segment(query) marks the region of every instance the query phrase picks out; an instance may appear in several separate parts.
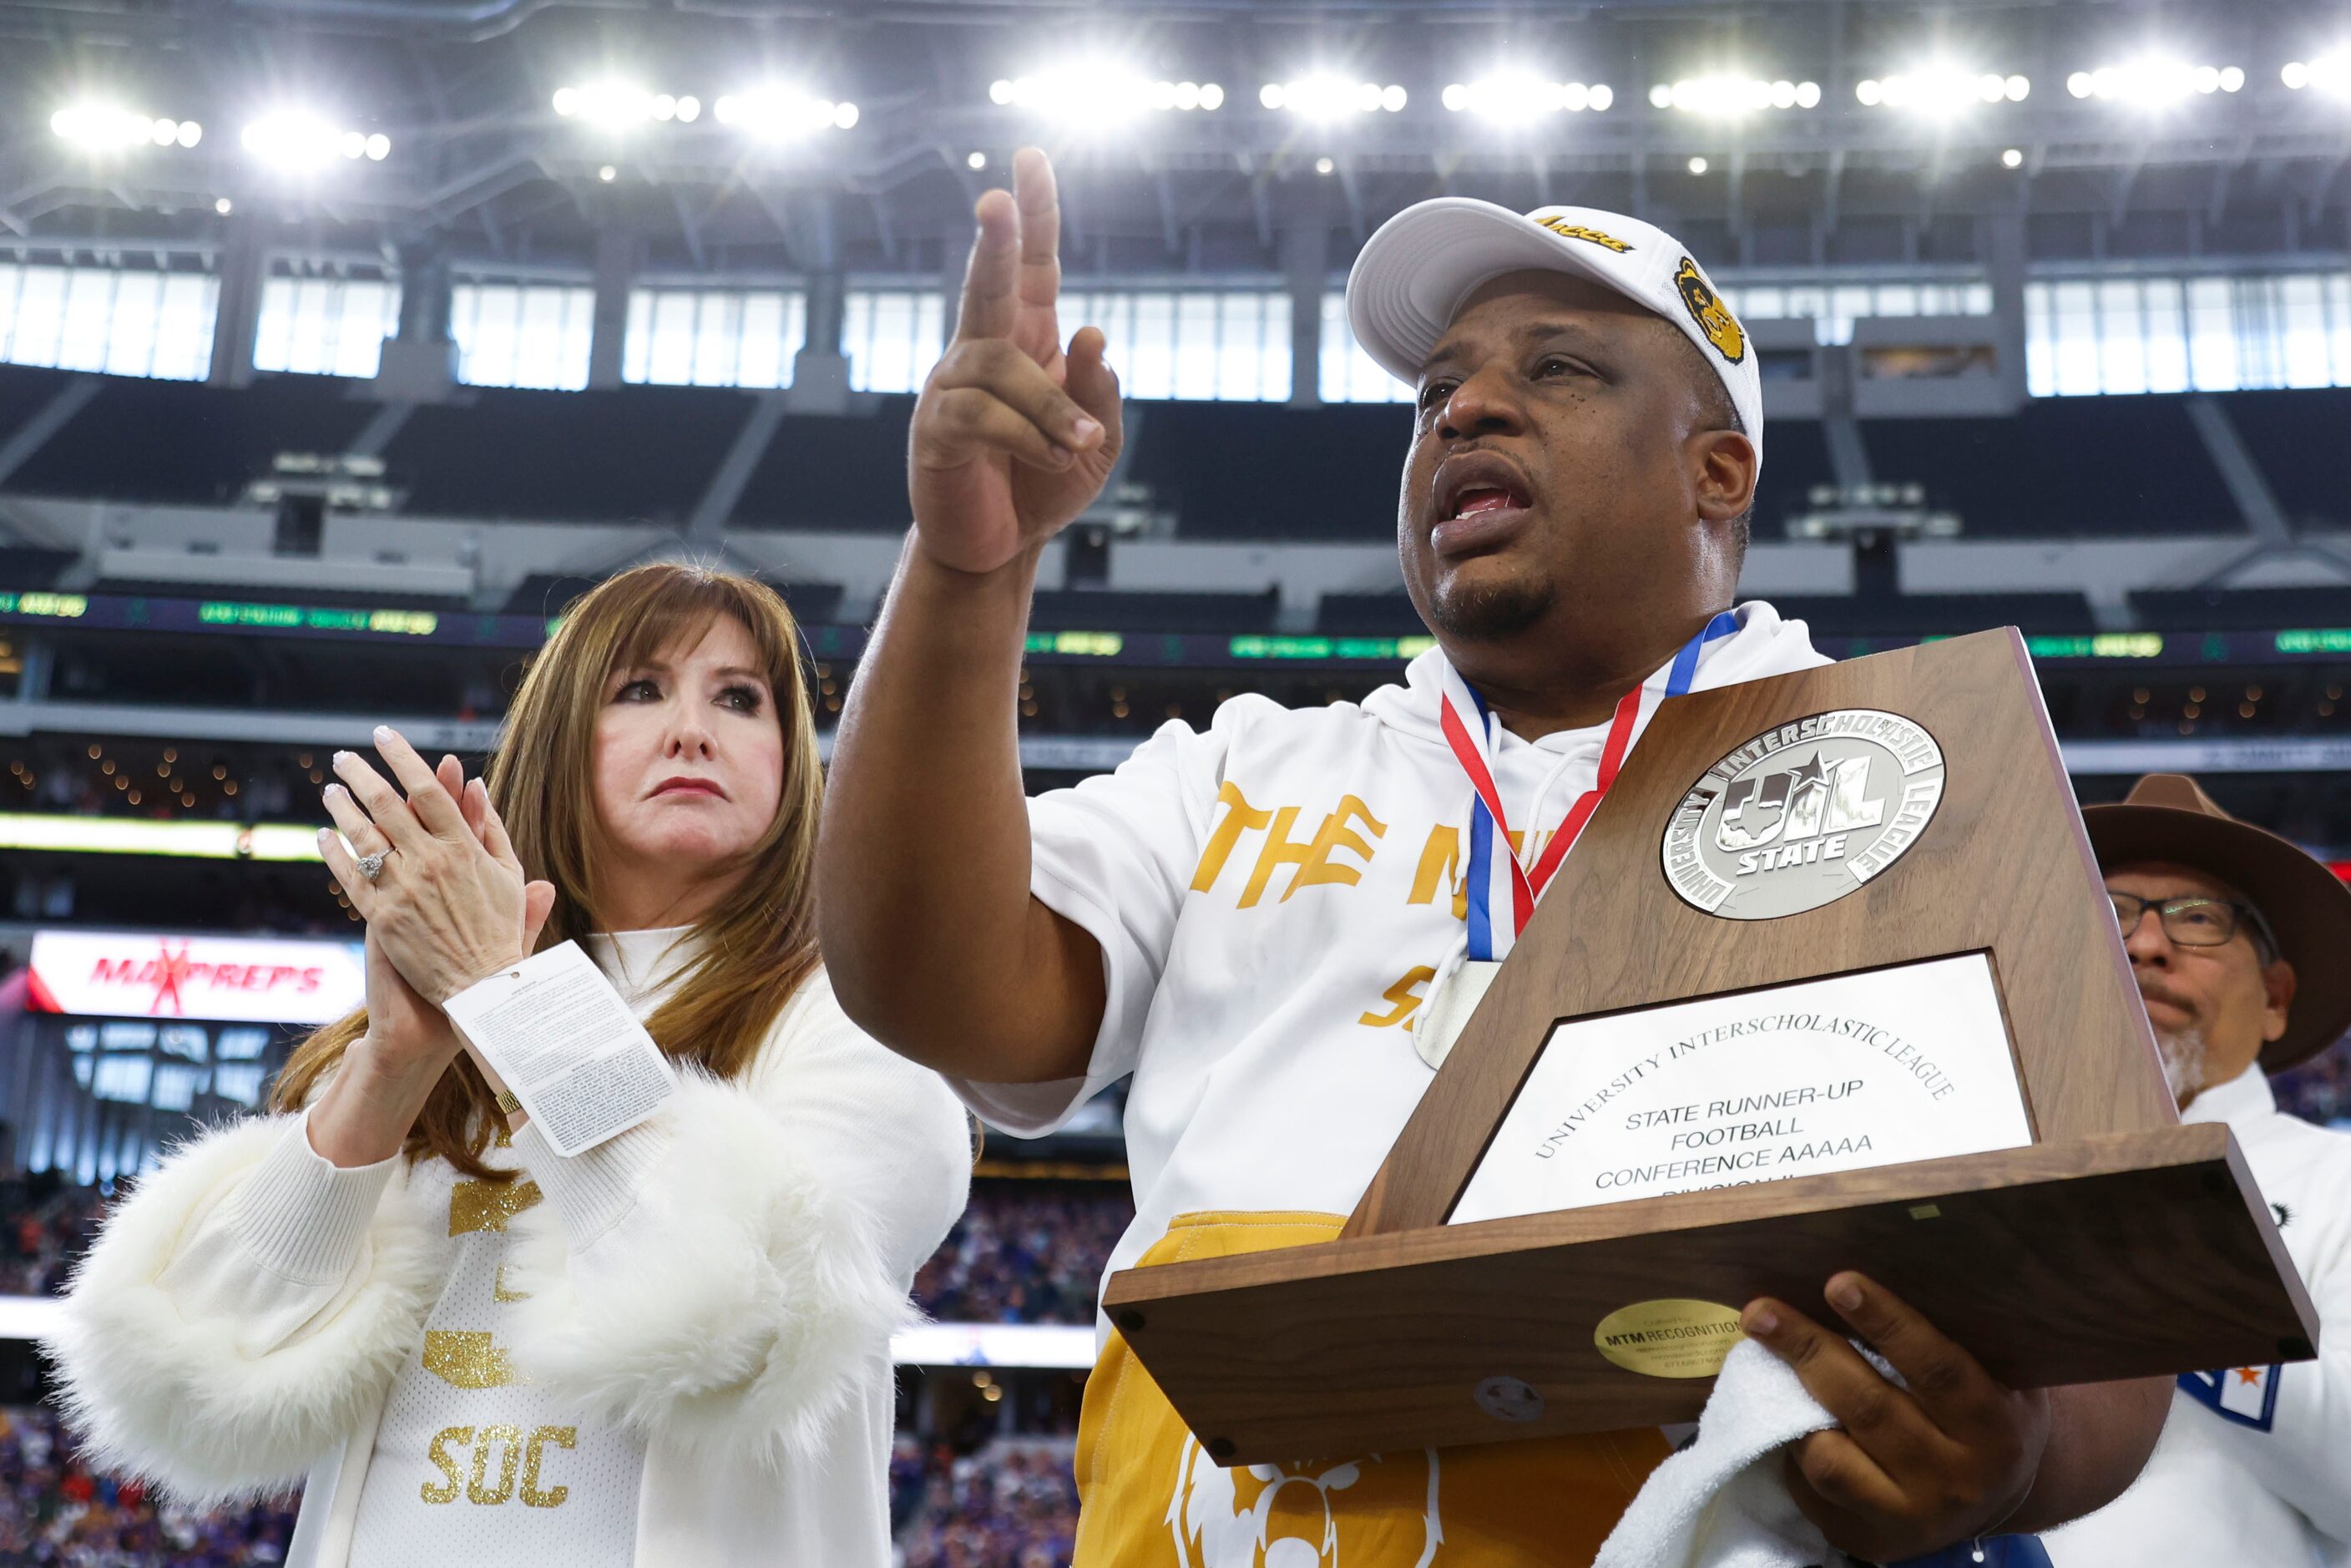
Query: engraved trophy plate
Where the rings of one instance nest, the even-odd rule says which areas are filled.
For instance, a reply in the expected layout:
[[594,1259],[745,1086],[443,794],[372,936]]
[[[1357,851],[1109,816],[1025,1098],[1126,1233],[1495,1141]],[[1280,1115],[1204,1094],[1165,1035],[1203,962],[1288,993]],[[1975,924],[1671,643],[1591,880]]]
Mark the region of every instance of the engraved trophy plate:
[[1449,1218],[1454,1224],[2028,1145],[2032,1137],[1988,960],[1980,952],[1557,1024]]

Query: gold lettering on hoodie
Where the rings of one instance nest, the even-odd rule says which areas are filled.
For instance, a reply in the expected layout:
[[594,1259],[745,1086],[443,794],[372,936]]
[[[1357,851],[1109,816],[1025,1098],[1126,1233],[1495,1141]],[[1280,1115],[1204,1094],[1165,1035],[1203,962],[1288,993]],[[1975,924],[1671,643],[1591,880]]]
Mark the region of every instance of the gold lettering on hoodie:
[[542,1202],[543,1195],[537,1183],[518,1176],[513,1182],[502,1183],[461,1179],[452,1187],[448,1214],[448,1235],[453,1238],[483,1231],[504,1232],[510,1219]]

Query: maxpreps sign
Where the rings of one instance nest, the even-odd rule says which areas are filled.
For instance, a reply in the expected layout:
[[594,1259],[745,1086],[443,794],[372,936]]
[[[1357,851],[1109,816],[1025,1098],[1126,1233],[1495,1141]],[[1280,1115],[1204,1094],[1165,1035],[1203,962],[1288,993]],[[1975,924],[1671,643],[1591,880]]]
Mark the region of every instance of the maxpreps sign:
[[120,1018],[142,1017],[299,1024],[325,1023],[359,1008],[364,996],[362,948],[358,943],[272,939],[45,931],[37,934],[32,946],[28,990],[34,1007],[55,1013]]

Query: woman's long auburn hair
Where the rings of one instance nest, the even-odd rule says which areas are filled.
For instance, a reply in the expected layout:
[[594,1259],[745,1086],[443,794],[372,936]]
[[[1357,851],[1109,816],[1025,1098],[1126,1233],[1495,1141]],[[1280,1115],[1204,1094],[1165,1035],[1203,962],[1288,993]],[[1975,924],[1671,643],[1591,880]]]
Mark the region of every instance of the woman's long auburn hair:
[[[785,740],[778,815],[756,846],[712,874],[743,872],[726,899],[695,925],[703,951],[646,1026],[664,1053],[731,1079],[749,1066],[782,1008],[819,966],[811,886],[822,777],[796,624],[780,597],[756,579],[718,570],[659,562],[611,578],[573,603],[526,675],[487,770],[486,787],[528,875],[553,883],[557,899],[538,943],[542,949],[607,928],[599,916],[602,830],[593,797],[593,737],[611,677],[678,646],[690,647],[722,616],[739,622],[756,647]],[[468,1055],[459,1054],[434,1086],[404,1144],[410,1161],[437,1155],[473,1179],[506,1179],[481,1159],[496,1130],[494,1096]],[[298,1111],[368,1026],[364,1009],[316,1030],[291,1055],[273,1089],[273,1110]]]

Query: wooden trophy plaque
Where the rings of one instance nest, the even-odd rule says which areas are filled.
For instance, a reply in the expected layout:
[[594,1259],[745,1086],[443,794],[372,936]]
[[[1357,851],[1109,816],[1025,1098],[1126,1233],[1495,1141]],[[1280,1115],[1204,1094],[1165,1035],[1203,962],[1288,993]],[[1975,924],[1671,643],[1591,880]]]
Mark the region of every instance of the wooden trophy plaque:
[[1663,706],[1490,985],[1338,1240],[1304,1248],[1123,1270],[1108,1282],[1106,1312],[1212,1458],[1228,1465],[1593,1431],[1696,1419],[1749,1300],[1770,1294],[1836,1323],[1819,1292],[1834,1270],[1855,1267],[1915,1305],[2011,1387],[2043,1387],[2314,1356],[2317,1319],[2227,1127],[2180,1124],[2021,639],[2004,629],[1678,698]]

